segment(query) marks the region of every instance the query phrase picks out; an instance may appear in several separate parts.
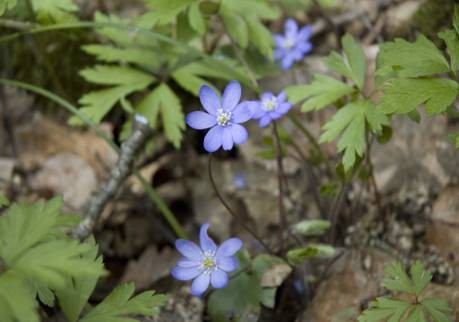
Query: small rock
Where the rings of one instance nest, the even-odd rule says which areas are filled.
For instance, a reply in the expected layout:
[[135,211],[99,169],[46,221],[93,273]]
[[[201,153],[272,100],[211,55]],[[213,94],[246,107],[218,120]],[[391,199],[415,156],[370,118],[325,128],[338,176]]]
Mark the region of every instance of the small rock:
[[195,297],[190,295],[188,287],[182,287],[177,294],[173,294],[170,298],[166,305],[162,308],[158,316],[157,316],[152,319],[143,320],[146,322],[202,322],[203,320],[204,303],[202,299]]

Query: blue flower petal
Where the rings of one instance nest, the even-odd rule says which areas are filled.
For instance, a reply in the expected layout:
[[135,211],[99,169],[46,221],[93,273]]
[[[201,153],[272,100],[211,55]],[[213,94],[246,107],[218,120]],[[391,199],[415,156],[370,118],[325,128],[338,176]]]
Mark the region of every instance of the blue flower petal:
[[185,267],[175,266],[171,271],[171,275],[176,279],[182,281],[187,281],[196,278],[197,276],[201,274],[202,270],[198,267]]
[[256,109],[257,102],[244,102],[240,104],[236,106],[232,113],[232,122],[235,123],[243,123],[251,119]]
[[217,260],[221,257],[231,256],[233,255],[242,248],[243,242],[238,238],[231,238],[222,243],[218,249],[216,255]]
[[221,109],[221,104],[219,96],[217,95],[213,89],[206,85],[203,85],[200,89],[199,95],[201,103],[204,108],[208,113],[212,115],[216,115],[218,109]]
[[290,69],[294,62],[294,57],[289,53],[282,59],[281,63],[281,67],[285,70],[286,70]]
[[290,38],[296,38],[298,31],[298,26],[295,20],[290,18],[288,19],[287,19],[284,26],[285,30],[285,35]]
[[192,260],[199,260],[201,259],[203,255],[201,249],[194,243],[190,241],[180,239],[175,242],[175,245],[178,251],[184,256]]
[[273,37],[276,47],[283,47],[285,41],[285,37],[281,35],[277,34],[276,33]]
[[272,120],[270,116],[269,117],[269,113],[267,113],[262,117],[260,118],[259,122],[259,126],[262,128],[266,127],[267,125],[271,123]]
[[238,124],[233,124],[230,128],[232,139],[233,140],[235,144],[242,144],[246,142],[248,138],[248,133],[246,129],[242,126]]
[[302,40],[306,40],[310,38],[312,34],[312,27],[311,25],[307,25],[303,27],[302,27],[298,33],[298,38]]
[[217,125],[211,128],[206,135],[204,139],[204,147],[206,151],[211,153],[214,152],[219,149],[222,145],[223,128],[222,127]]
[[191,260],[187,258],[183,258],[177,261],[177,266],[188,268],[193,267],[200,266],[201,264],[202,263],[198,260]]
[[225,271],[226,272],[231,272],[235,270],[239,267],[239,263],[235,256],[231,256],[223,257],[224,256],[217,258],[217,264],[218,268]]
[[217,120],[216,117],[205,112],[199,111],[196,111],[189,113],[186,118],[186,123],[191,127],[198,130],[202,129],[206,129],[211,127],[217,124]]
[[304,54],[309,53],[312,49],[312,44],[309,42],[304,42],[297,44],[297,48]]
[[285,103],[280,104],[280,105],[276,111],[277,112],[283,114],[287,113],[292,107],[292,104],[287,102]]
[[223,94],[222,103],[222,108],[225,110],[231,111],[232,110],[236,107],[240,100],[242,91],[241,86],[238,82],[233,80],[226,87]]
[[232,126],[228,126],[223,128],[222,142],[222,146],[224,150],[230,150],[232,149],[234,144],[231,131],[230,128]]
[[210,274],[204,273],[197,277],[193,282],[191,286],[191,294],[192,294],[199,297],[206,291],[209,285],[210,281]]
[[209,223],[206,223],[201,226],[200,231],[200,245],[203,252],[206,253],[215,254],[217,247],[214,241],[209,237],[207,232],[209,227]]
[[277,102],[280,104],[284,102],[285,102],[285,101],[287,98],[287,96],[285,92],[283,91],[279,93],[277,97]]
[[228,283],[228,276],[226,272],[216,269],[211,275],[211,281],[212,287],[217,288],[215,289],[224,288]]

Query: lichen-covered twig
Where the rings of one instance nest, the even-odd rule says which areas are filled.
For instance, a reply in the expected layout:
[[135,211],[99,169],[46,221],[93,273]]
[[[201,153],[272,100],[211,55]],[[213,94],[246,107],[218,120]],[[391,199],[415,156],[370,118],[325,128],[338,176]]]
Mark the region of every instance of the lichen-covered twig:
[[114,197],[119,188],[130,173],[133,161],[136,153],[140,147],[144,144],[150,133],[150,129],[148,125],[148,121],[142,116],[137,115],[134,119],[133,131],[129,138],[121,145],[121,148],[118,161],[114,169],[112,170],[108,179],[101,189],[91,198],[87,211],[84,218],[80,224],[72,231],[71,235],[76,238],[80,239],[84,239],[92,233],[105,206],[110,199]]

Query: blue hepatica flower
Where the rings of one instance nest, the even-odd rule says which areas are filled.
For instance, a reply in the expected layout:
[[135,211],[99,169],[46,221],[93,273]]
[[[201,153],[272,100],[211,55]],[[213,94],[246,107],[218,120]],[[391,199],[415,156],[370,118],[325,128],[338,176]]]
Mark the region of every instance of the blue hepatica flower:
[[176,266],[171,271],[172,276],[178,280],[184,281],[193,280],[191,287],[191,293],[196,296],[200,296],[206,291],[210,284],[215,288],[224,288],[228,283],[228,273],[236,270],[240,266],[235,255],[241,248],[243,243],[239,238],[232,238],[225,241],[219,246],[208,236],[207,231],[210,224],[203,224],[200,229],[200,246],[190,241],[179,239],[175,244],[177,249],[184,257],[178,261]]
[[307,25],[298,30],[298,26],[294,19],[288,19],[285,23],[285,34],[283,35],[278,34],[274,35],[275,46],[274,55],[274,60],[280,61],[282,68],[286,70],[290,68],[295,62],[300,61],[304,58],[305,54],[309,53],[312,49],[312,45],[309,39],[310,39],[312,32],[312,26]]
[[210,128],[204,139],[204,149],[209,152],[214,152],[221,147],[225,150],[231,150],[234,144],[240,144],[245,143],[248,138],[247,130],[239,124],[248,121],[252,116],[252,110],[244,103],[239,103],[241,96],[241,85],[236,81],[231,81],[225,89],[221,99],[210,87],[205,85],[201,87],[199,95],[201,103],[206,112],[202,111],[195,111],[188,114],[186,118],[187,125],[195,129],[206,129]]
[[253,119],[259,119],[259,127],[265,127],[273,121],[279,119],[285,114],[292,108],[292,104],[285,100],[287,99],[285,92],[281,92],[277,97],[272,93],[267,92],[261,95],[261,100],[257,102],[255,111],[253,115]]

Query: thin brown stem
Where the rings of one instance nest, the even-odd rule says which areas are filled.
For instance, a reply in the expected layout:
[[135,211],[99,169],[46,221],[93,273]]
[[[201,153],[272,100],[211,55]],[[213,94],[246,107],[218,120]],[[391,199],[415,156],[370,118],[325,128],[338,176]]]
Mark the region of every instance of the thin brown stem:
[[218,189],[212,173],[212,156],[213,155],[209,154],[208,163],[208,173],[211,184],[218,198],[223,205],[236,222],[240,224],[246,231],[266,249],[269,253],[274,255],[274,252],[251,227],[246,224],[242,219],[227,203]]
[[370,182],[373,187],[374,195],[377,206],[380,213],[382,212],[382,208],[381,195],[379,191],[374,173],[374,168],[373,164],[371,160],[371,149],[373,141],[373,140],[369,141],[368,135],[365,136],[366,146],[366,162],[368,169],[370,178]]
[[279,232],[279,239],[281,252],[283,253],[284,249],[284,241],[283,234],[286,230],[288,226],[284,203],[285,193],[285,189],[284,185],[285,181],[285,176],[283,167],[282,152],[281,143],[277,127],[276,121],[273,121],[272,126],[272,133],[275,144],[275,148],[276,160],[278,171],[278,184],[279,194],[278,199],[279,213],[279,217],[281,225],[281,228]]

